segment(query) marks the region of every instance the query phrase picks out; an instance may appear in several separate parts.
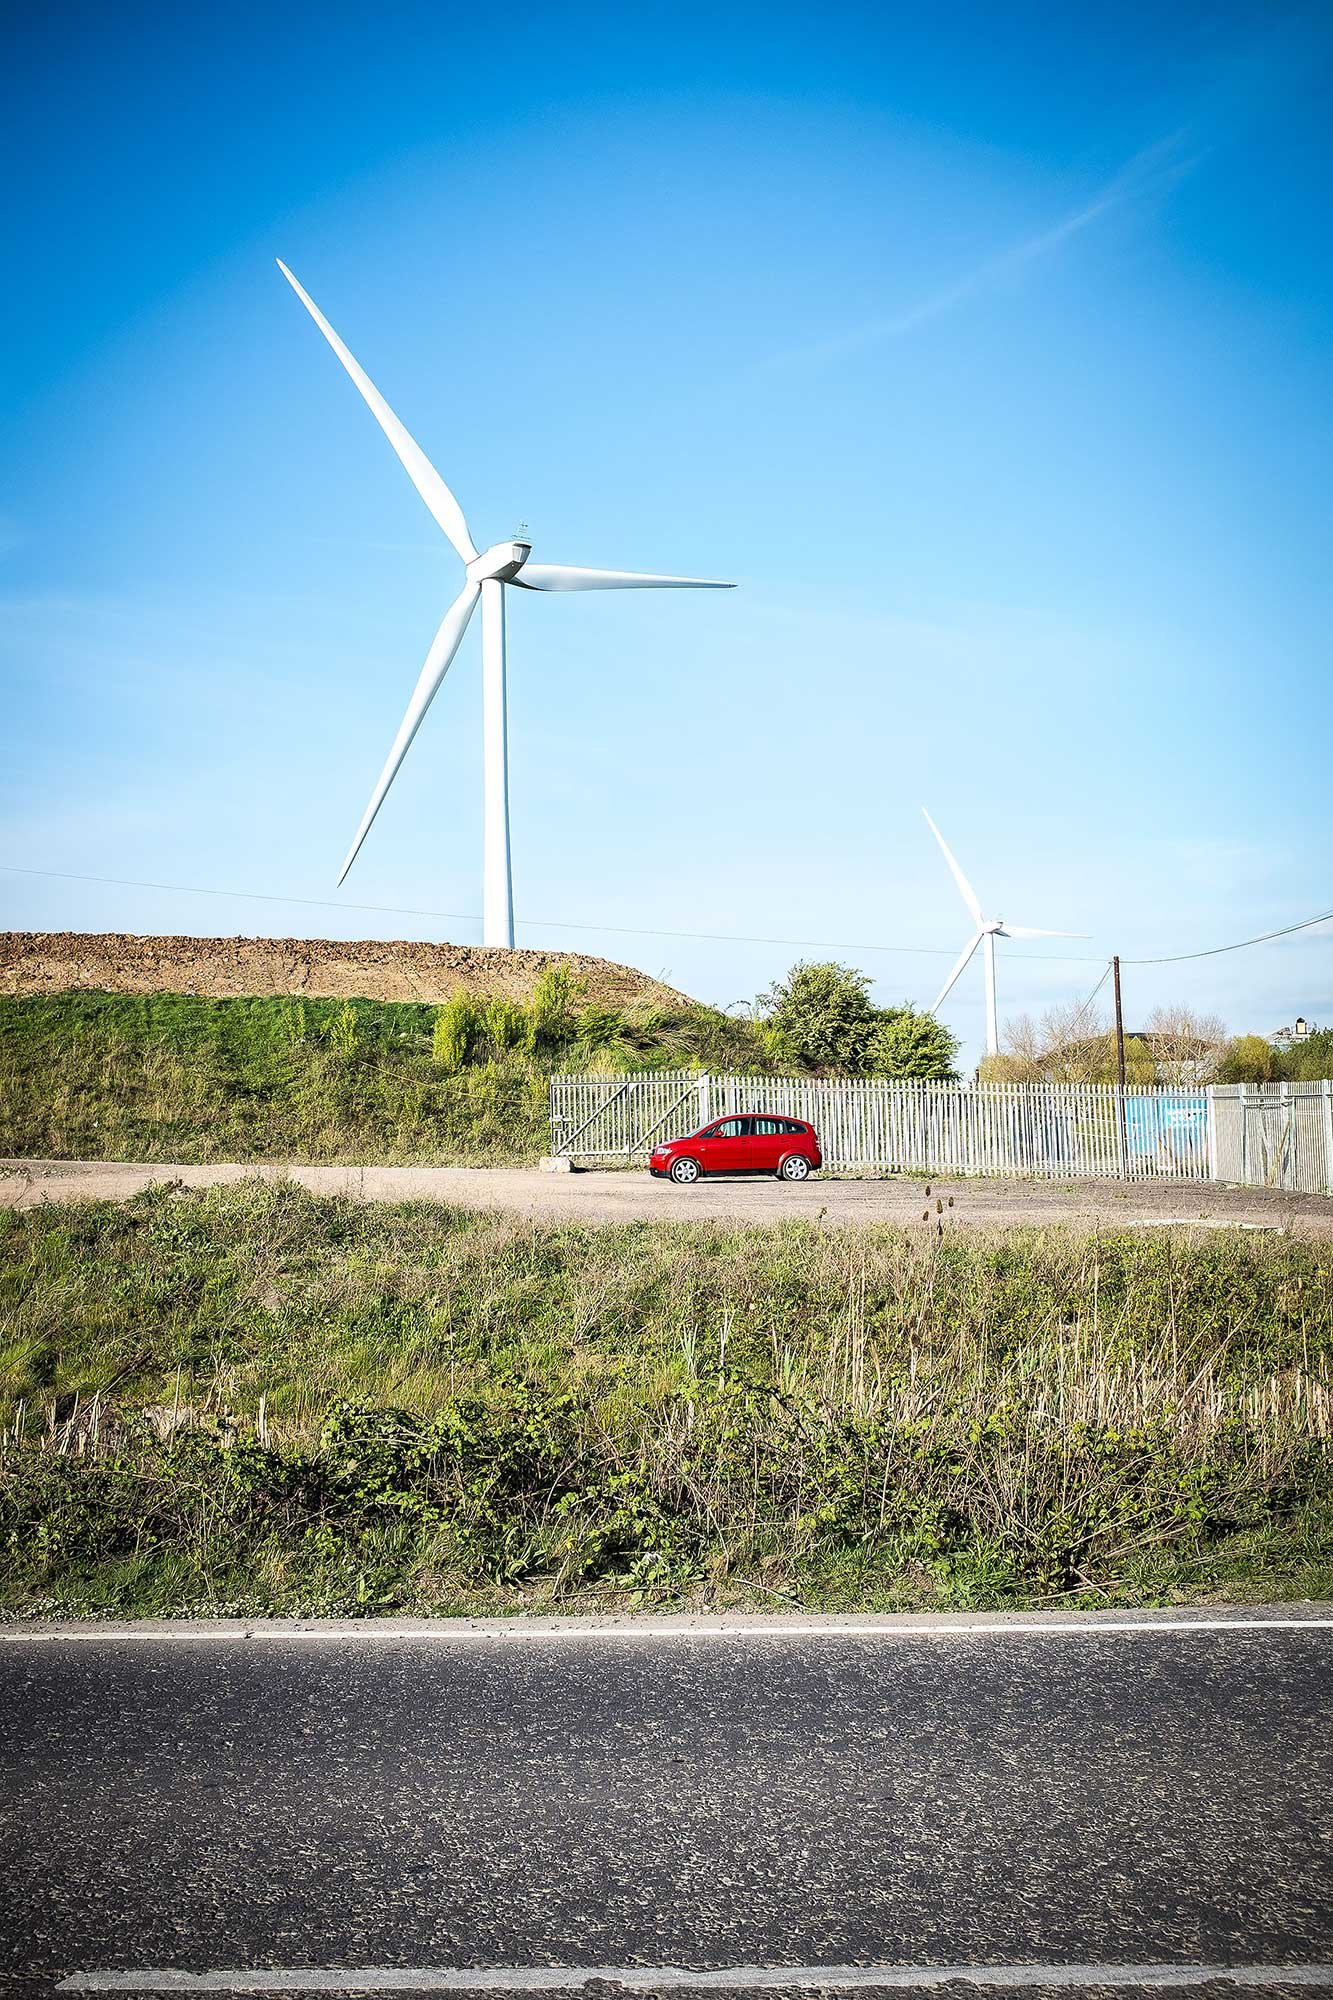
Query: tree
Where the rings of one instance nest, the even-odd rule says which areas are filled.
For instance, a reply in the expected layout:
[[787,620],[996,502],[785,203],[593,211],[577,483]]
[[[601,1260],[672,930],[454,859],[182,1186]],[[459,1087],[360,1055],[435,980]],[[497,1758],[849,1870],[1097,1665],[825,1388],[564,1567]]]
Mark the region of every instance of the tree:
[[775,1056],[805,1068],[861,1075],[869,1068],[871,1042],[878,1014],[869,998],[868,976],[834,962],[816,963],[799,962],[784,981],[776,983],[767,996],[766,1041]]
[[982,1056],[978,1066],[977,1077],[979,1082],[989,1084],[1038,1082],[1042,1080],[1040,1070],[1025,1057],[1008,1050]]
[[932,1015],[905,1006],[882,1011],[872,1032],[869,1048],[870,1073],[878,1077],[956,1080],[955,1060],[959,1045],[957,1039]]
[[1226,1027],[1218,1016],[1194,1013],[1184,1005],[1158,1006],[1148,1015],[1145,1031],[1154,1064],[1156,1081],[1175,1085],[1196,1085],[1205,1083],[1213,1077],[1226,1040]]
[[[1026,1015],[1005,1023],[1003,1054],[984,1059],[979,1072],[983,1081],[1045,1081],[1082,1084],[1118,1082],[1118,1061],[1114,1034],[1108,1018],[1082,1001],[1049,1008],[1038,1020]],[[1226,1032],[1221,1020],[1178,1006],[1153,1010],[1142,1033],[1125,1040],[1125,1082],[1133,1084],[1160,1082],[1181,1085],[1204,1083],[1212,1077]]]
[[1311,1081],[1333,1078],[1333,1028],[1313,1031],[1304,1041],[1294,1044],[1279,1056],[1279,1072],[1282,1078],[1289,1081]]
[[[1150,1084],[1162,1080],[1153,1045],[1145,1038],[1130,1036],[1125,1041],[1125,1067],[1127,1084]],[[1108,1072],[1103,1081],[1118,1082],[1118,1066],[1112,1039],[1110,1049],[1110,1061]]]
[[1026,1014],[1004,1024],[1004,1050],[999,1058],[986,1057],[979,1073],[985,1081],[1041,1081],[1083,1084],[1116,1080],[1115,1044],[1105,1019],[1086,1002],[1067,1003],[1047,1009],[1038,1020]]
[[1274,1080],[1278,1074],[1278,1054],[1269,1043],[1258,1035],[1246,1035],[1234,1039],[1225,1045],[1215,1071],[1215,1080],[1220,1083],[1264,1083]]
[[1046,1043],[1040,1023],[1031,1015],[1025,1014],[1005,1021],[1001,1034],[1002,1046],[998,1052],[982,1057],[977,1074],[982,1081],[1003,1082],[1034,1082],[1043,1080],[1042,1058],[1046,1051]]

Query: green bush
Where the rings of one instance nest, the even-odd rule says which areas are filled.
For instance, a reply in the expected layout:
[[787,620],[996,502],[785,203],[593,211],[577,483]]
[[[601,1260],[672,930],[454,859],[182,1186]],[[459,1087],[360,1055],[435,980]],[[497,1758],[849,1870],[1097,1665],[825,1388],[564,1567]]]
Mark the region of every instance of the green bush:
[[535,984],[530,1009],[535,1047],[545,1056],[559,1056],[576,1038],[576,1019],[578,1008],[584,996],[584,983],[576,980],[567,966],[547,964],[539,974]]
[[1227,1084],[1264,1083],[1277,1079],[1279,1068],[1278,1054],[1266,1040],[1256,1034],[1235,1038],[1226,1045],[1216,1071],[1216,1082]]
[[461,988],[436,1010],[432,1036],[432,1054],[437,1065],[448,1074],[455,1074],[467,1064],[479,1044],[483,1030],[483,1016],[471,993]]
[[786,981],[776,983],[767,996],[767,1027],[772,1050],[798,1068],[865,1074],[877,1023],[876,1011],[869,998],[869,977],[839,963],[801,963],[793,968]]
[[771,1055],[781,1065],[856,1076],[873,1075],[889,1078],[955,1079],[958,1042],[932,1015],[917,1012],[908,1006],[878,1010],[869,999],[869,977],[849,967],[830,963],[800,963],[765,996],[761,1031]]
[[530,1056],[534,1052],[535,1026],[528,1008],[502,997],[495,997],[488,1002],[484,1011],[484,1030],[494,1057],[517,1053]]
[[1312,1032],[1305,1041],[1293,1045],[1279,1056],[1279,1070],[1282,1078],[1289,1081],[1313,1081],[1333,1078],[1333,1028]]
[[956,1080],[955,1062],[959,1045],[957,1039],[933,1016],[904,1007],[883,1011],[872,1036],[869,1052],[871,1074],[886,1078]]

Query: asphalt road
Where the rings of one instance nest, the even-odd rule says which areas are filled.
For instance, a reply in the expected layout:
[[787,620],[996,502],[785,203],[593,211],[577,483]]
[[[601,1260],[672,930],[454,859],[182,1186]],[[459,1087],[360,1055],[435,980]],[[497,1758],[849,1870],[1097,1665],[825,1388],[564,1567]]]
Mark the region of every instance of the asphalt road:
[[[1333,1619],[1301,1628],[1013,1629],[717,1632],[583,1627],[571,1634],[176,1631],[128,1637],[0,1637],[0,1992],[96,1991],[91,1975],[176,1972],[249,1975],[249,1990],[309,1990],[323,1968],[333,1990],[352,1990],[351,1968],[382,1968],[377,1991],[446,1984],[449,1968],[783,1968],[714,1978],[731,1989],[846,1990],[858,1968],[982,1967],[993,1989],[1012,1990],[1015,1967],[1051,1967],[1035,1990],[1122,1993],[1159,1988],[1114,1968],[1170,1966],[1192,1991],[1333,1992]],[[1188,1968],[1277,1967],[1227,1989]],[[508,1990],[539,1990],[541,1973],[508,1973]],[[906,1987],[926,1990],[925,1971],[901,1974]]]
[[711,1220],[758,1225],[794,1218],[841,1224],[891,1222],[913,1228],[936,1227],[935,1200],[945,1203],[941,1216],[947,1230],[1058,1224],[1080,1227],[1236,1226],[1326,1237],[1333,1235],[1333,1200],[1326,1196],[1198,1183],[1089,1181],[1066,1184],[1014,1179],[943,1180],[916,1175],[882,1179],[816,1177],[803,1185],[785,1184],[770,1176],[708,1180],[683,1190],[640,1171],[583,1171],[564,1175],[514,1168],[214,1163],[202,1166],[86,1161],[0,1160],[0,1206],[27,1208],[46,1202],[127,1198],[155,1183],[204,1188],[254,1178],[295,1180],[313,1190],[373,1202],[428,1200],[553,1222],[615,1223],[642,1220]]

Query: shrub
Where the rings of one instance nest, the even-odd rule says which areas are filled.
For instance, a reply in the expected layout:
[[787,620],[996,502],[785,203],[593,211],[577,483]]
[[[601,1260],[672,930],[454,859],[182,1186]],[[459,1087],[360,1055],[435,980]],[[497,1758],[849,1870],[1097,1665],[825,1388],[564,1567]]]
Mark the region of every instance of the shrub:
[[955,1060],[959,1045],[957,1040],[933,1015],[904,1008],[885,1010],[873,1032],[869,1052],[871,1074],[885,1078],[956,1080]]
[[578,1018],[576,1038],[570,1055],[576,1067],[600,1073],[622,1073],[638,1066],[639,1053],[625,1016],[620,1009],[594,1005],[583,1008]]
[[485,1008],[483,1018],[484,1032],[494,1056],[502,1056],[510,1052],[531,1055],[534,1045],[534,1025],[528,1010],[521,1005],[501,996],[491,998]]
[[1274,1080],[1278,1074],[1278,1054],[1266,1040],[1254,1034],[1236,1038],[1226,1045],[1216,1071],[1216,1081],[1230,1084],[1251,1083],[1258,1084]]
[[576,980],[567,966],[547,964],[538,975],[530,1008],[535,1046],[543,1054],[553,1055],[562,1051],[575,1039],[577,1008],[584,995],[584,983]]
[[358,1024],[356,1008],[350,1003],[345,1003],[333,1018],[330,1030],[330,1043],[334,1050],[343,1058],[351,1058],[357,1052],[358,1036]]
[[793,968],[786,981],[775,984],[768,996],[767,1040],[773,1052],[803,1068],[859,1075],[867,1071],[877,1012],[869,999],[869,977],[835,962],[814,963],[800,962]]
[[437,1065],[449,1074],[456,1074],[469,1061],[480,1039],[483,1025],[481,1012],[471,994],[460,988],[437,1010],[432,1035],[432,1056]]
[[1333,1078],[1333,1028],[1312,1032],[1305,1041],[1291,1046],[1280,1058],[1280,1075],[1288,1081],[1312,1081]]

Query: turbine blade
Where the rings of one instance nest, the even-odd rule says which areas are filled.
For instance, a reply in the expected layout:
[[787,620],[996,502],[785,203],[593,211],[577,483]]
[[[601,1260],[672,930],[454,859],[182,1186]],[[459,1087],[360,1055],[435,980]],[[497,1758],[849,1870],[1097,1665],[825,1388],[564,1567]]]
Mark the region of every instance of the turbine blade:
[[1091,934],[1072,933],[1061,930],[1044,929],[1004,924],[999,934],[1007,937],[1026,938],[1058,937],[1063,938],[1086,938]]
[[468,582],[448,609],[434,639],[380,777],[338,877],[340,886],[352,865],[429,706],[455,656],[480,594],[480,585]]
[[983,932],[979,929],[973,936],[955,963],[944,985],[930,1010],[932,1014],[937,1012],[972,957],[982,940]]
[[464,562],[475,560],[477,553],[458,501],[306,292],[280,258],[277,265],[325,337],[376,418],[421,498]]
[[943,854],[966,904],[976,923],[980,926],[983,922],[981,907],[977,898],[962,870],[930,815],[923,806],[923,814]]
[[528,561],[511,581],[521,587],[543,591],[580,591],[647,588],[735,588],[734,583],[680,576],[581,568],[564,565],[535,564]]

